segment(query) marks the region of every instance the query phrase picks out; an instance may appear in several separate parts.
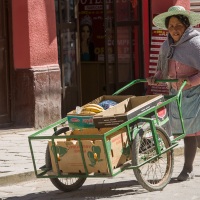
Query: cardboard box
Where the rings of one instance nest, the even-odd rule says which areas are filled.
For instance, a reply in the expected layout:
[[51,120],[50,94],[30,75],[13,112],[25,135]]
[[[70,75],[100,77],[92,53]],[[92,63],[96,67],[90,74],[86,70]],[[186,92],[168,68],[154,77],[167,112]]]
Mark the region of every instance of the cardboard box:
[[[104,149],[103,141],[99,140],[91,141],[93,140],[81,140],[83,148],[84,156],[88,173],[93,173],[110,174],[109,167],[108,169],[108,164],[105,151],[107,149],[112,169],[114,169],[120,166],[128,160],[130,160],[130,149],[128,145],[128,141],[126,132],[126,128],[123,128],[108,137],[106,143],[108,148]],[[55,141],[57,153],[59,169],[64,173],[85,173],[85,170],[82,157],[81,155],[79,142],[76,140],[66,141],[66,139],[56,139]],[[53,172],[57,173],[57,170],[51,141],[49,141],[49,147],[52,164]],[[80,130],[82,135],[85,130],[86,134],[88,131],[86,128],[85,129]],[[96,133],[100,133],[98,129],[96,129]],[[102,129],[101,134],[106,133]],[[76,130],[77,135],[78,130]]]
[[93,118],[94,124],[96,128],[108,127],[112,127],[117,126],[127,121],[132,118],[133,118],[142,113],[164,101],[164,99],[163,95],[149,95],[147,96],[142,96],[132,97],[123,101],[115,106],[112,107],[104,111],[93,116]]
[[[76,114],[76,111],[74,110],[68,113],[67,112],[68,123],[69,127],[73,129],[90,128],[95,127],[93,121],[93,115],[86,115]],[[129,95],[115,95],[117,96],[109,95],[104,95],[90,102],[91,103],[97,104],[105,100],[112,100],[118,103],[119,103],[133,96]]]
[[70,131],[66,132],[69,134],[74,135],[101,135],[109,131],[110,130],[112,129],[109,127],[107,128],[99,128],[101,129],[93,128],[89,128],[77,129]]

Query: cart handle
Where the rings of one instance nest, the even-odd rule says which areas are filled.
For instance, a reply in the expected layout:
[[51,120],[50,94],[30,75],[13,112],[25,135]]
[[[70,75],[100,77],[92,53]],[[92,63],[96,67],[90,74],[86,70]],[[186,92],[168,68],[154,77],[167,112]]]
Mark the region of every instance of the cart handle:
[[[147,80],[145,79],[138,79],[131,81],[131,82],[115,92],[114,94],[113,92],[113,95],[117,95],[119,94],[133,85],[138,83],[147,82]],[[178,82],[178,79],[159,79],[155,80],[156,83],[163,82]],[[183,88],[186,84],[187,81],[184,81],[178,92],[178,96],[179,96]]]

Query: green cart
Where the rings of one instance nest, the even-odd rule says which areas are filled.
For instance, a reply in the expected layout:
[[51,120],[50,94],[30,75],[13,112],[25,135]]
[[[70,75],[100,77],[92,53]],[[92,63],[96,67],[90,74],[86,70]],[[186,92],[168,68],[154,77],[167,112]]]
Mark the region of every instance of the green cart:
[[[178,145],[178,140],[184,138],[185,132],[181,109],[182,90],[186,83],[185,81],[176,95],[161,95],[163,100],[151,106],[144,106],[139,105],[132,109],[129,109],[123,119],[119,124],[108,128],[104,127],[103,133],[94,128],[85,129],[86,133],[79,130],[72,130],[68,127],[68,118],[66,117],[42,129],[28,137],[31,154],[36,177],[39,178],[49,178],[55,187],[62,191],[67,192],[75,190],[79,188],[83,185],[87,178],[102,177],[113,177],[125,170],[133,170],[135,176],[140,184],[149,191],[155,191],[162,190],[168,184],[171,179],[174,163],[173,148]],[[170,126],[168,130],[165,125],[169,123],[169,118],[167,117],[160,120],[158,113],[167,114],[162,109],[168,107],[172,102],[177,104],[180,116],[180,122],[182,126],[182,133],[170,133]],[[146,79],[139,79],[133,81],[113,94],[118,95],[125,90],[137,83],[145,83]],[[60,145],[58,141],[65,145],[70,144],[75,149],[67,162],[67,152],[70,152],[70,148]],[[43,161],[38,158],[38,145],[42,145],[44,152]],[[113,142],[118,139],[115,137],[122,138],[116,145],[121,145],[119,151],[119,146],[114,146]],[[178,80],[158,80],[158,82],[170,82]],[[63,159],[64,166],[60,164]],[[74,131],[76,131],[76,134],[70,134]],[[85,148],[89,148],[89,150],[86,152]],[[92,144],[91,149],[88,143]],[[74,162],[78,163],[71,163],[72,159]],[[115,163],[117,159],[118,164]]]

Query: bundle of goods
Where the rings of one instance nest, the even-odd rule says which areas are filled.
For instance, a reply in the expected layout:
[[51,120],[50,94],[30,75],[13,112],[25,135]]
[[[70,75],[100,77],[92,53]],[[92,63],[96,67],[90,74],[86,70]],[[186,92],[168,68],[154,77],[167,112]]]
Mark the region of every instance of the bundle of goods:
[[93,121],[94,116],[99,115],[97,114],[102,114],[106,111],[116,106],[121,102],[133,96],[129,95],[103,95],[86,104],[82,106],[76,106],[76,108],[68,113],[67,114],[68,125],[71,129],[75,130],[76,129],[89,128],[93,128],[95,127]]
[[115,101],[109,100],[105,100],[99,103],[100,104],[90,103],[85,105],[81,107],[77,106],[75,112],[76,114],[85,115],[94,115],[110,108],[116,105],[117,103]]
[[75,114],[86,115],[94,115],[103,111],[104,111],[104,108],[101,106],[97,104],[87,104],[81,107],[77,106],[75,112],[77,113]]

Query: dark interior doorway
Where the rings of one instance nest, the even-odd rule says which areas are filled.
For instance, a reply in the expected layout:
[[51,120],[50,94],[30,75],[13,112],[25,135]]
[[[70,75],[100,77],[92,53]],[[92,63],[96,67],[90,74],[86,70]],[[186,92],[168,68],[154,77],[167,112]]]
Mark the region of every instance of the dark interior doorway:
[[[136,2],[133,8],[131,1],[126,1],[122,0],[116,1],[91,1],[55,0],[57,27],[57,32],[59,53],[59,62],[61,70],[62,88],[62,112],[63,118],[70,111],[74,109],[78,105],[82,105],[89,102],[98,97],[105,94],[109,95],[113,93],[118,89],[135,79],[135,71],[141,71],[142,67],[141,66],[143,48],[141,44],[142,42],[142,28],[141,11],[142,3],[138,0],[134,1]],[[97,42],[94,46],[95,59],[89,60],[82,60],[82,44],[81,37],[82,31],[81,29],[82,19],[88,22],[92,17],[93,23],[93,39],[99,42]],[[131,94],[133,91],[126,91],[127,94]],[[102,39],[101,41],[97,39]]]
[[2,127],[8,125],[11,121],[11,101],[10,96],[11,98],[10,91],[10,83],[9,56],[9,43],[8,24],[8,1],[6,0],[1,0],[0,3],[0,61],[1,59],[0,66],[0,127]]

